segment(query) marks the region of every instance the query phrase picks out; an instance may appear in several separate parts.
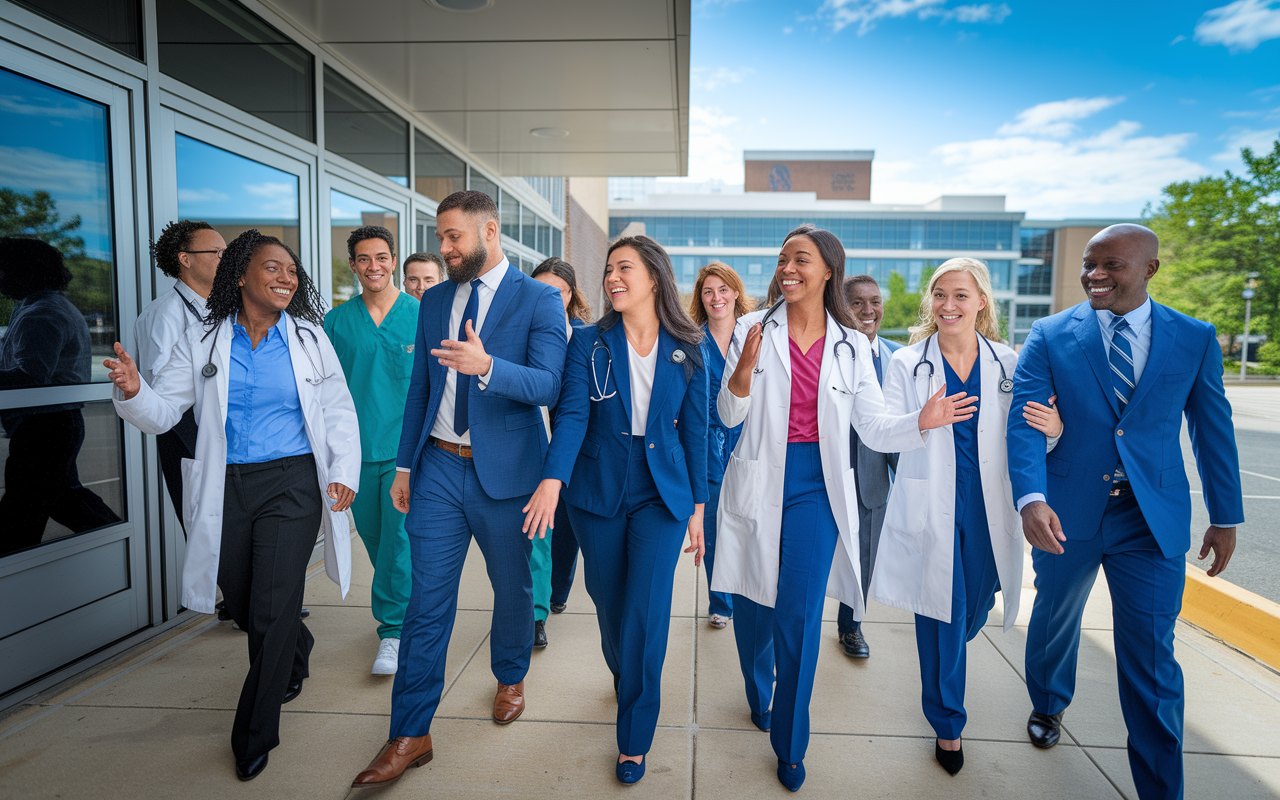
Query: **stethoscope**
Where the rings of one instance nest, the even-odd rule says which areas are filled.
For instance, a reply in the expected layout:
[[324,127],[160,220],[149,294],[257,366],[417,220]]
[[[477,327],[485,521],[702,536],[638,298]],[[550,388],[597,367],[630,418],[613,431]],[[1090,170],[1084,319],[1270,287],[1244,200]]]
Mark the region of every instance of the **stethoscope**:
[[[606,394],[612,369],[612,357],[610,347],[598,336],[593,343],[590,357],[592,386],[589,392],[589,399],[594,402],[598,402],[611,398],[617,394],[616,383],[613,391]],[[598,380],[596,364],[596,352],[601,349],[605,351],[607,358],[606,373],[603,388]],[[676,349],[670,356],[671,361],[676,364],[681,364],[688,358],[682,349]],[[658,346],[656,341],[654,347]]]
[[[997,355],[991,342],[979,334],[980,339],[986,343],[1001,372],[1001,379],[998,384],[999,391],[1006,394],[1011,393],[1015,383],[1008,377],[1004,366]],[[931,382],[934,376],[934,364],[927,358],[929,342],[935,337],[930,336],[926,341],[920,358],[912,371],[913,380],[918,379],[918,370],[923,365],[927,365],[929,369],[927,377]]]
[[203,322],[204,319],[191,301],[182,294],[175,285],[174,290],[189,311],[197,321]]
[[[833,345],[833,352],[838,362],[841,355],[840,346],[844,346],[848,362],[856,361],[856,352],[852,344],[848,339],[848,335],[844,327],[840,325],[841,339]],[[772,318],[778,309],[784,304],[786,300],[780,300],[767,312],[761,323],[762,336],[766,326],[770,321],[777,327],[781,326]],[[753,370],[753,374],[761,374],[765,369],[758,364]],[[853,394],[846,391],[845,394]],[[846,384],[850,383],[846,379]],[[844,378],[842,369],[842,378]]]
[[[318,338],[315,332],[309,327],[304,327],[295,323],[294,328],[296,336],[299,342],[300,348],[313,368],[316,378],[309,377],[305,379],[311,385],[318,386],[333,376],[337,373],[326,373],[323,357],[323,353],[318,346]],[[207,361],[201,370],[202,376],[207,379],[213,378],[218,373],[218,366],[212,362],[216,349],[216,338],[211,345]],[[318,369],[315,361],[305,346],[305,342],[300,334],[304,329],[313,339],[313,347],[317,350],[320,360]]]

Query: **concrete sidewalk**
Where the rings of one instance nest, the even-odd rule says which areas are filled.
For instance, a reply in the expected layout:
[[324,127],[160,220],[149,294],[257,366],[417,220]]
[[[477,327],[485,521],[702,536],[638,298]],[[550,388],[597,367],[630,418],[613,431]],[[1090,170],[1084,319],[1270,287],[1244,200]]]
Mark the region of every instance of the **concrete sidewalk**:
[[[378,642],[369,608],[370,569],[359,543],[353,543],[356,564],[352,589],[345,602],[319,569],[306,595],[316,644],[302,696],[284,708],[280,745],[262,776],[247,785],[236,780],[228,735],[247,661],[243,634],[206,616],[0,718],[0,798],[344,798],[352,777],[368,763],[387,736],[391,680],[368,675]],[[386,798],[519,796],[522,800],[557,797],[754,798],[792,796],[778,784],[770,742],[750,722],[731,631],[710,629],[705,620],[705,575],[685,556],[678,570],[659,728],[642,783],[625,788],[614,780],[616,706],[590,601],[579,579],[566,612],[548,620],[549,648],[535,653],[527,682],[528,710],[516,724],[501,728],[489,720],[495,683],[489,668],[487,636],[492,599],[479,552],[473,546],[464,575],[458,619],[449,653],[447,687],[433,730],[435,760],[388,789],[357,796]],[[818,669],[804,795],[811,797],[1134,798],[1117,695],[1108,593],[1100,581],[1086,613],[1077,698],[1065,716],[1062,744],[1043,752],[1028,744],[1024,726],[1030,708],[1021,674],[1026,620],[1033,596],[1029,563],[1019,625],[1006,635],[1000,629],[999,601],[986,629],[969,647],[965,769],[952,779],[933,760],[933,735],[920,710],[920,686],[911,615],[874,605],[865,630],[874,655],[864,662],[846,658],[836,642],[834,601],[828,601],[823,650]],[[1280,675],[1181,622],[1176,644],[1187,682],[1186,737],[1187,797],[1272,798],[1280,793]]]

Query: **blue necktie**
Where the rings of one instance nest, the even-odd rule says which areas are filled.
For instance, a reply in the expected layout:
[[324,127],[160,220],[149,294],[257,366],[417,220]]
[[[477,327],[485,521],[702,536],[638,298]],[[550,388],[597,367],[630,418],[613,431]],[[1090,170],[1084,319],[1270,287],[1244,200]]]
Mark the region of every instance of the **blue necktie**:
[[[461,436],[469,430],[468,409],[468,399],[471,377],[458,373],[456,377],[456,386],[454,416],[454,430],[456,435]],[[472,321],[474,329],[478,310],[478,299],[479,289],[483,281],[478,278],[470,282],[471,293],[467,301],[457,337],[457,341],[467,341],[466,326],[467,321]]]
[[[1132,329],[1124,317],[1116,317],[1112,327],[1112,339],[1109,356],[1113,382],[1113,390],[1116,396],[1120,413],[1124,412],[1136,386],[1136,382],[1131,343],[1125,331]],[[1122,462],[1117,464],[1113,477],[1116,482],[1128,480]]]
[[879,358],[878,348],[873,354],[873,363],[878,382],[882,387],[883,383],[883,374],[880,357]]

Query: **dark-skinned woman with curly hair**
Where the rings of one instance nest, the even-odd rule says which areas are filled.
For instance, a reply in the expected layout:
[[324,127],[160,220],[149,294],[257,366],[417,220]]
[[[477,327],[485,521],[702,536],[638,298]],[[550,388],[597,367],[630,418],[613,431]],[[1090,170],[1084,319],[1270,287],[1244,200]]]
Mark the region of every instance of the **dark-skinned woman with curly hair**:
[[183,605],[206,614],[213,612],[217,585],[222,587],[227,610],[248,636],[250,665],[235,715],[231,740],[238,778],[250,781],[266,767],[268,752],[279,744],[280,707],[300,693],[314,639],[299,618],[308,562],[323,525],[326,571],[346,595],[350,580],[349,526],[345,513],[358,488],[361,460],[356,411],[335,352],[323,330],[324,303],[292,251],[277,239],[249,230],[230,243],[221,259],[210,292],[205,326],[193,326],[179,338],[167,363],[149,383],[141,378],[132,357],[116,342],[117,359],[105,360],[115,387],[113,401],[120,416],[148,434],[168,430],[192,406],[200,426],[194,459],[183,459],[184,514],[188,540],[183,579]]

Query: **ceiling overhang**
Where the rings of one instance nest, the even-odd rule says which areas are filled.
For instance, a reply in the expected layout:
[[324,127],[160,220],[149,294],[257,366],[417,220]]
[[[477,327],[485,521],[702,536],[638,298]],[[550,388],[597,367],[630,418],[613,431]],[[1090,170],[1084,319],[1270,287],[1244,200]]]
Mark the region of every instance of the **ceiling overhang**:
[[[273,8],[369,82],[483,165],[504,176],[683,176],[688,170],[689,0],[499,0],[475,13],[449,12],[422,0],[269,0]],[[568,131],[563,137],[534,136],[535,128]]]

